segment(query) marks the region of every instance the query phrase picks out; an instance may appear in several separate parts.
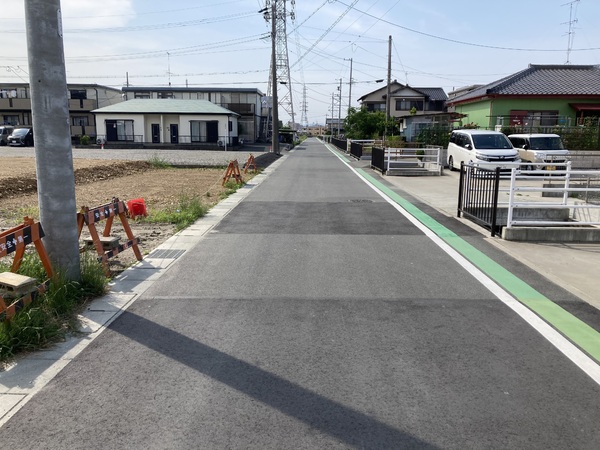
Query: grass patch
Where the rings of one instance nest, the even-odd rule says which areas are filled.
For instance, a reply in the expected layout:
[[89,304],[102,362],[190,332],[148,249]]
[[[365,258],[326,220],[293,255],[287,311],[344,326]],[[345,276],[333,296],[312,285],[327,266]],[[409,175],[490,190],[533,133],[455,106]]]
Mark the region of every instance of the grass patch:
[[18,224],[22,223],[24,217],[29,217],[38,220],[40,216],[39,209],[37,205],[31,205],[27,206],[24,206],[17,209],[12,209],[6,210],[0,209],[0,213],[4,219],[8,222],[12,224]]
[[226,190],[220,194],[220,199],[222,199],[226,198],[234,193],[241,187],[245,184],[243,183],[237,183],[235,180],[231,179],[224,184],[224,186]]
[[153,168],[158,169],[163,169],[172,167],[172,165],[166,160],[155,154],[148,161],[148,162]]
[[[169,223],[175,225],[177,231],[183,230],[194,223],[198,219],[205,216],[210,207],[202,202],[201,197],[182,195],[179,199],[177,206],[162,210],[150,211],[148,216],[140,220],[146,223]],[[219,194],[219,200],[226,198],[237,191],[244,183],[237,183],[233,180],[228,180],[224,186],[226,190]],[[212,198],[211,193],[207,193],[203,196],[207,198]]]
[[209,209],[209,207],[203,204],[198,197],[191,197],[183,194],[179,199],[177,207],[165,210],[154,211],[141,221],[148,223],[170,223],[176,225],[177,232],[193,224],[198,219],[206,215]]
[[[31,351],[46,347],[50,344],[62,339],[69,333],[76,330],[76,314],[84,303],[93,298],[103,295],[106,291],[108,280],[105,276],[101,265],[91,253],[84,253],[81,257],[81,281],[68,281],[59,272],[51,280],[49,289],[35,300],[33,304],[17,313],[10,321],[0,322],[0,361],[5,361],[20,352]],[[42,264],[37,254],[27,254],[24,259],[19,270],[20,274],[36,278],[39,283],[43,282],[46,275]],[[0,271],[6,271],[11,267],[4,263],[0,265]]]

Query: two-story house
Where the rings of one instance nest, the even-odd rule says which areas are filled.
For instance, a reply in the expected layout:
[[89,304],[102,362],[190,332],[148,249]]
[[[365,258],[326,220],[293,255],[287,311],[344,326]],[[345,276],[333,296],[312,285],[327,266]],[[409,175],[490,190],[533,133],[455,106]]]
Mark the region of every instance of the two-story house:
[[385,113],[389,101],[389,113],[391,118],[395,118],[398,123],[400,131],[408,141],[412,140],[422,128],[431,126],[440,123],[448,123],[452,118],[446,112],[445,102],[448,98],[444,90],[438,87],[413,87],[394,81],[389,86],[390,95],[388,101],[388,86],[382,87],[359,98],[362,107],[370,111],[380,111]]
[[253,88],[218,88],[196,87],[143,87],[130,86],[121,88],[126,100],[137,99],[168,99],[191,100],[205,100],[238,114],[236,135],[245,142],[254,142],[262,138],[268,114],[264,95],[260,90]]
[[[112,105],[122,101],[122,93],[119,89],[93,84],[68,84],[69,114],[72,138],[76,143],[82,135],[87,135],[95,139],[97,133],[95,117],[92,111],[96,109]],[[32,126],[31,90],[28,83],[0,83],[0,124],[27,126]]]
[[[413,87],[394,81],[390,84],[390,92],[389,105],[390,117],[401,117],[411,113],[414,115],[445,111],[445,102],[448,97],[442,88]],[[370,111],[379,111],[386,112],[387,93],[388,88],[385,86],[362,96],[358,99],[362,107]]]

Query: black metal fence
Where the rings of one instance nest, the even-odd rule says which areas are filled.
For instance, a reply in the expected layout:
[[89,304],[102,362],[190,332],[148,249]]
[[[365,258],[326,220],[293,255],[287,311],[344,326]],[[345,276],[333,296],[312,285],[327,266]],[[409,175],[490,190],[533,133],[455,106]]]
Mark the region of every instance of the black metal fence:
[[497,224],[498,208],[498,198],[500,179],[500,167],[492,170],[469,165],[461,164],[459,188],[458,208],[457,215],[461,218],[461,214],[491,231],[491,236],[494,237],[501,229],[501,225]]
[[341,150],[345,152],[347,151],[347,142],[346,140],[342,140],[332,137],[331,139],[331,143],[335,146]]
[[360,143],[355,142],[351,142],[350,149],[350,154],[354,157],[358,159],[361,159],[363,152],[363,145]]
[[374,168],[382,172],[384,175],[386,170],[385,163],[385,149],[377,147],[372,147],[371,162],[371,168]]

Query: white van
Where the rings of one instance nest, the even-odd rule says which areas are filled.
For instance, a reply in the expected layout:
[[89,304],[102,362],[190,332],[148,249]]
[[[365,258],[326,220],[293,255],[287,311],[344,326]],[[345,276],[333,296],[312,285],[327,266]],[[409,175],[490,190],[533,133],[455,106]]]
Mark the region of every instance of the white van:
[[[507,136],[518,152],[522,161],[526,163],[546,163],[550,164],[550,170],[554,169],[563,170],[566,168],[566,163],[570,158],[570,152],[564,148],[560,135],[552,134],[532,133],[534,134],[514,134]],[[530,169],[542,169],[546,166],[531,165],[526,167]]]
[[467,129],[453,131],[448,145],[447,156],[448,166],[450,170],[460,169],[461,163],[485,163],[486,168],[494,169],[499,166],[502,169],[510,169],[515,166],[515,163],[520,163],[520,159],[517,151],[508,139],[503,133],[495,131]]

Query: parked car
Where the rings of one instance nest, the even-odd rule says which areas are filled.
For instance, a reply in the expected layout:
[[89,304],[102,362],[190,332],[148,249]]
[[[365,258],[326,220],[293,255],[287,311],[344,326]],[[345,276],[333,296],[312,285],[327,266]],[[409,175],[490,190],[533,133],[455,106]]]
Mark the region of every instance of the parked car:
[[[514,134],[507,136],[518,152],[523,162],[532,163],[548,163],[550,170],[554,169],[563,170],[566,168],[565,164],[570,158],[570,152],[565,148],[559,135],[555,134],[547,134],[536,133],[532,134]],[[537,165],[525,166],[529,169],[543,169],[547,166]],[[554,164],[562,164],[557,166]]]
[[8,144],[12,146],[33,146],[34,143],[33,132],[32,128],[16,128],[8,138]]
[[8,144],[8,139],[9,135],[13,132],[14,128],[11,126],[0,125],[0,146],[4,146]]
[[502,169],[511,169],[516,163],[520,163],[520,159],[517,151],[508,139],[503,133],[495,131],[466,129],[452,131],[448,146],[447,155],[448,165],[450,170],[460,169],[461,162],[466,164],[470,162],[475,163],[487,163],[486,168],[494,169],[499,166]]

